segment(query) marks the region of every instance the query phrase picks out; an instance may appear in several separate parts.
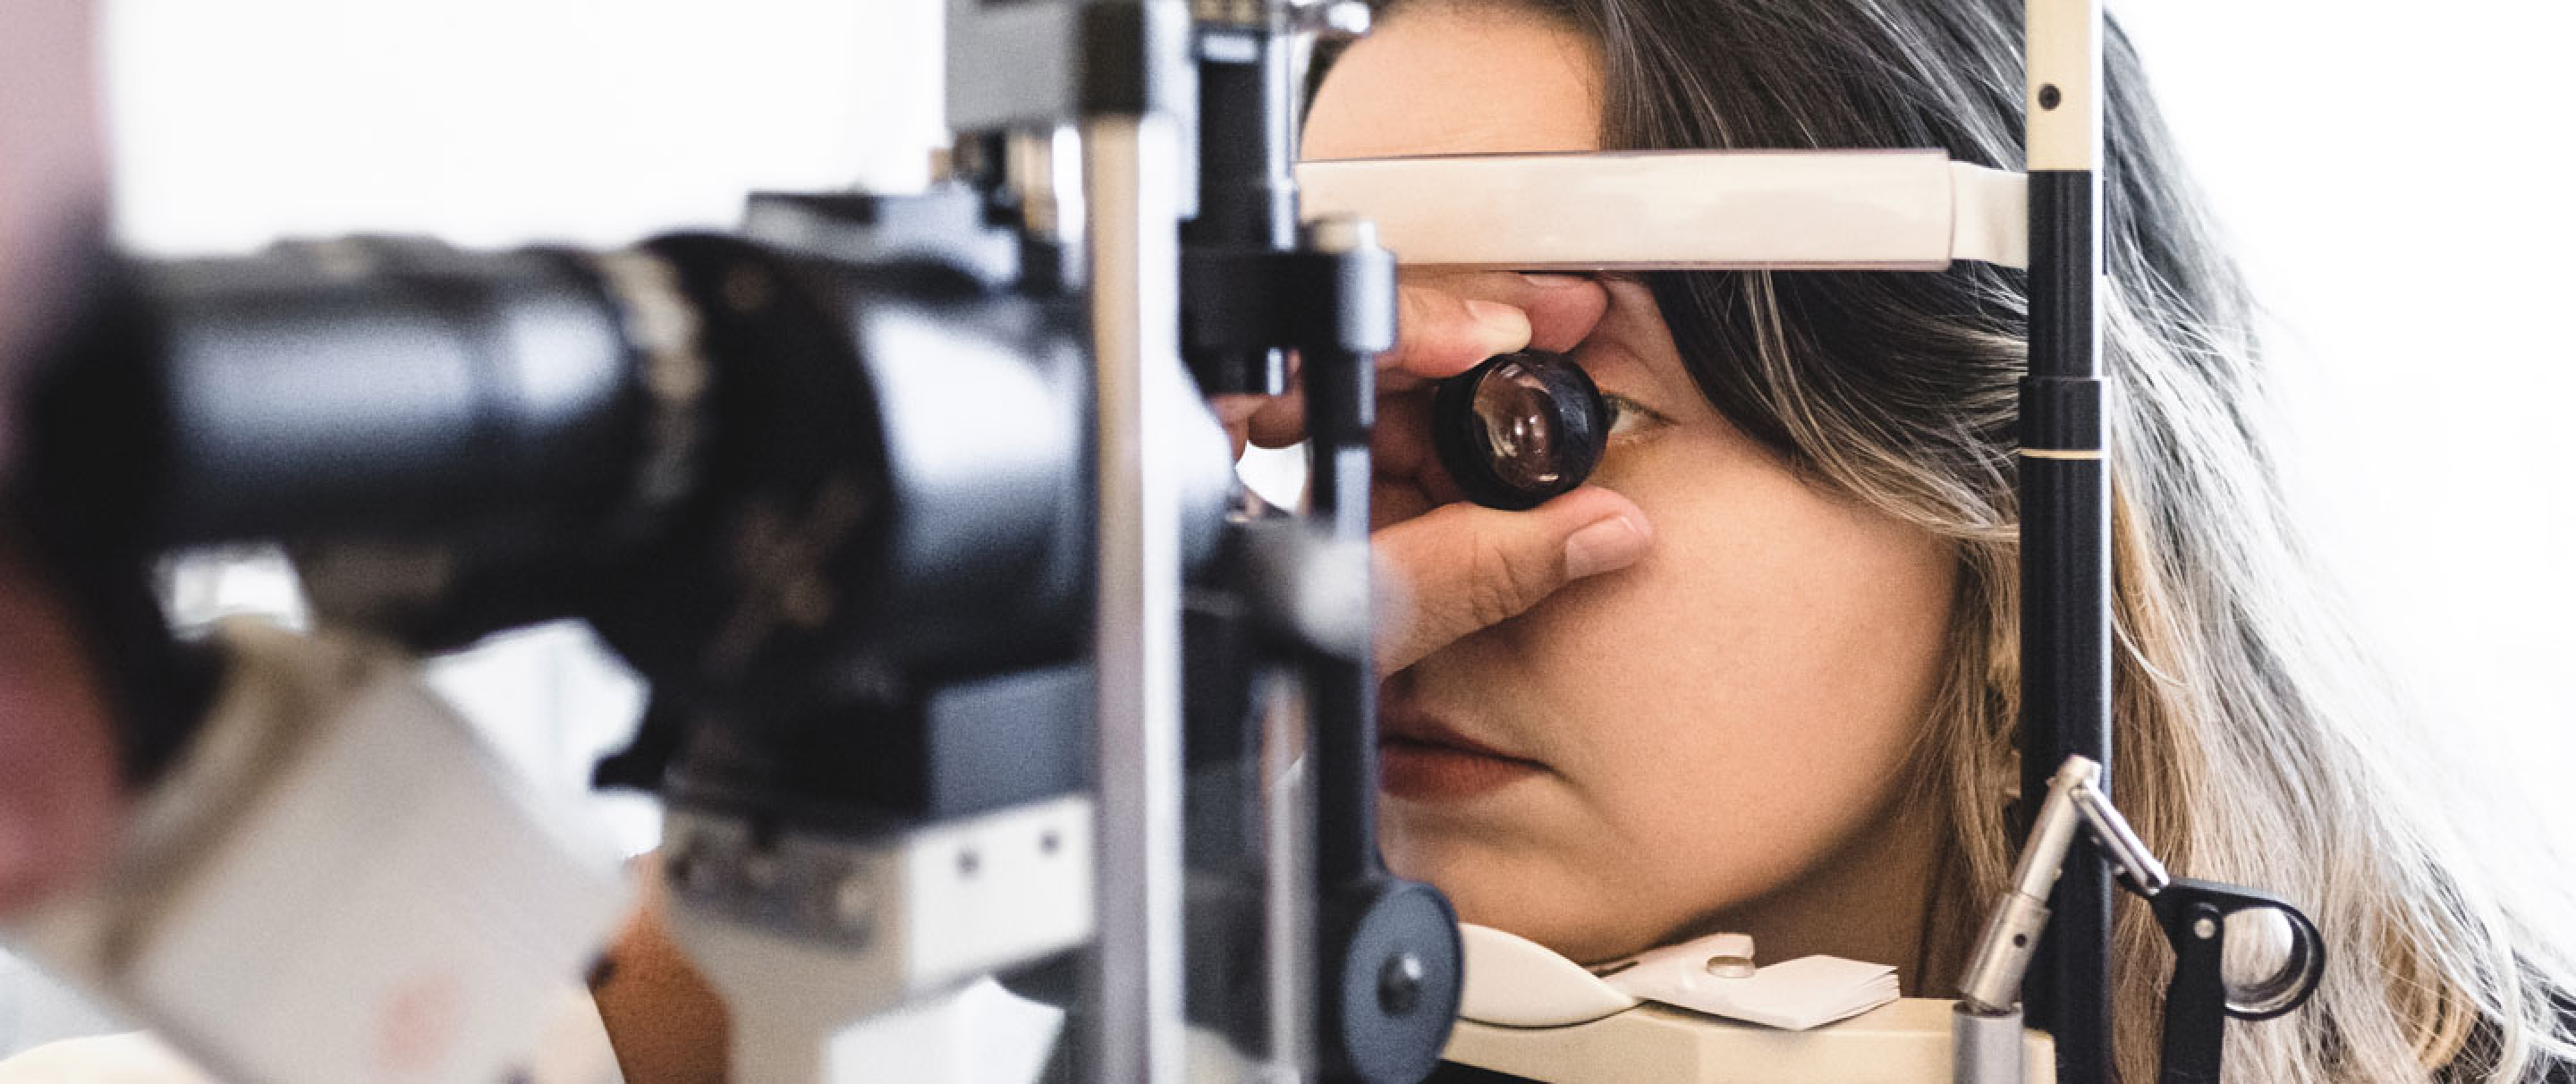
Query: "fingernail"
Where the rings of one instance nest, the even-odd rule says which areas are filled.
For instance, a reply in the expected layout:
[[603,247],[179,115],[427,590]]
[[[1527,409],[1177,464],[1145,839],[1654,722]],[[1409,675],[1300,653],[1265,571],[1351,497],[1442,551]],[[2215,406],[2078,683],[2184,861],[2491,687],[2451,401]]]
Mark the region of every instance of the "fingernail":
[[1641,525],[1622,515],[1583,527],[1568,537],[1565,547],[1567,579],[1579,579],[1627,567],[1643,557],[1650,547],[1650,537]]
[[1526,313],[1510,306],[1492,302],[1469,299],[1464,306],[1486,334],[1485,348],[1494,353],[1503,353],[1521,349],[1530,341],[1531,329]]

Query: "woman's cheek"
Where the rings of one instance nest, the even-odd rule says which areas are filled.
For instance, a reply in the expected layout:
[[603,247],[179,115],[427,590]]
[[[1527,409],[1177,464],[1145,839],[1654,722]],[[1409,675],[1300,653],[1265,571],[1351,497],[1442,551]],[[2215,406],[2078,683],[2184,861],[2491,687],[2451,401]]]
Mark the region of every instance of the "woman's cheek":
[[1929,698],[1943,625],[1934,602],[1949,597],[1943,569],[1915,532],[1817,493],[1772,460],[1722,439],[1683,433],[1620,458],[1600,480],[1636,501],[1656,527],[1656,549],[1643,563],[1563,591],[1525,624],[1516,654],[1536,668],[1549,702],[1563,706],[1562,771],[1616,844],[1597,858],[1602,875],[1627,881],[1640,905],[1673,913],[1728,905],[1777,887],[1841,845],[1900,789],[1904,759]]

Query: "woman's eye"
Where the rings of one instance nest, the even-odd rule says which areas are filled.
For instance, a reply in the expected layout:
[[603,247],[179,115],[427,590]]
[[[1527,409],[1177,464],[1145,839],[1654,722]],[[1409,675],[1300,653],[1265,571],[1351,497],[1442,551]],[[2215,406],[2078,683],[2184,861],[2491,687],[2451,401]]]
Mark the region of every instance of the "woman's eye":
[[1645,431],[1668,420],[1661,415],[1626,397],[1604,392],[1602,398],[1609,411],[1611,423],[1607,435],[1613,439]]

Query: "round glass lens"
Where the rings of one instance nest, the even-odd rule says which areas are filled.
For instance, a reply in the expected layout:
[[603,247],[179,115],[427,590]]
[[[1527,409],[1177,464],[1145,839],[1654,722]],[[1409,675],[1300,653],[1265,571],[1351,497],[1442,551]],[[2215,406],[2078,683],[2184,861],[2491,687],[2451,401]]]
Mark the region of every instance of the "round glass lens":
[[1565,477],[1562,407],[1551,393],[1549,383],[1526,363],[1515,357],[1489,371],[1477,385],[1471,406],[1490,456],[1490,468],[1496,479],[1512,487],[1534,491],[1553,487]]
[[1601,394],[1581,368],[1565,356],[1540,352],[1522,352],[1493,358],[1467,373],[1443,381],[1434,398],[1434,445],[1444,466],[1470,498],[1486,506],[1515,510],[1531,508],[1581,485],[1600,460],[1606,445],[1610,414]]

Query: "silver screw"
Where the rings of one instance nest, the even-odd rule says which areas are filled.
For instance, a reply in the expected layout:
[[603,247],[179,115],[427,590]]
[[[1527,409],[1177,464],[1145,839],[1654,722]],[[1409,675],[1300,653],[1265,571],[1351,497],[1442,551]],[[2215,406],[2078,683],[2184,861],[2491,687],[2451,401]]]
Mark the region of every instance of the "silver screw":
[[1427,970],[1421,959],[1409,951],[1384,961],[1378,976],[1379,1007],[1389,1016],[1407,1016],[1419,1007]]

